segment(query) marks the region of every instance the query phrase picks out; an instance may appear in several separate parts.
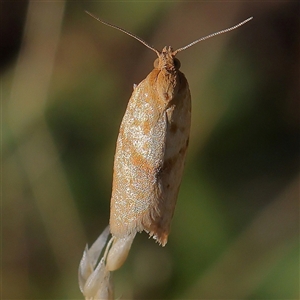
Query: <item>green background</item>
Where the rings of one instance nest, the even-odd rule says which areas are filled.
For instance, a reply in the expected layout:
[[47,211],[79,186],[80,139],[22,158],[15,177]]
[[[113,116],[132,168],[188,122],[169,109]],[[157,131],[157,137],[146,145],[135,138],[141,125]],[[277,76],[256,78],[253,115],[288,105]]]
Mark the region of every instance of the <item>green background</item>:
[[163,249],[144,233],[137,235],[124,267],[114,273],[115,297],[123,299],[299,299],[299,24],[299,1],[222,2],[97,1],[1,2],[1,49],[2,157],[2,225],[1,229],[2,271],[1,299],[83,299],[77,284],[77,269],[86,243],[91,244],[108,224],[114,149],[120,123],[135,83],[139,83],[152,69],[156,55],[137,41],[92,19],[83,10],[88,10],[105,20],[131,31],[159,50],[168,44],[176,49],[206,35],[234,25],[251,16],[253,20],[237,30],[200,43],[178,55],[182,71],[188,80],[192,96],[192,128],[186,165],[168,243]]

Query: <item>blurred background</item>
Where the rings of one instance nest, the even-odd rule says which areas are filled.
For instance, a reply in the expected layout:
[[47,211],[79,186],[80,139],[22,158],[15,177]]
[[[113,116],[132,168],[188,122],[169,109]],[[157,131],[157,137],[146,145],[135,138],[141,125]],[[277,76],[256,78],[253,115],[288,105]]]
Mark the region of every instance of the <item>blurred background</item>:
[[96,21],[86,14],[85,10],[136,34],[159,50],[166,44],[178,49],[203,36],[234,25],[251,16],[253,20],[237,30],[200,43],[179,54],[181,69],[188,79],[192,96],[192,130],[184,175],[167,246],[162,248],[144,233],[137,235],[125,265],[114,273],[115,297],[125,299],[299,299],[299,42],[299,1],[172,2],[22,1],[1,1],[1,8],[2,193],[2,292],[1,299],[83,299],[77,284],[77,270],[86,243],[91,245],[108,224],[114,150],[120,123],[135,84],[139,83],[152,70],[155,54],[134,39]]

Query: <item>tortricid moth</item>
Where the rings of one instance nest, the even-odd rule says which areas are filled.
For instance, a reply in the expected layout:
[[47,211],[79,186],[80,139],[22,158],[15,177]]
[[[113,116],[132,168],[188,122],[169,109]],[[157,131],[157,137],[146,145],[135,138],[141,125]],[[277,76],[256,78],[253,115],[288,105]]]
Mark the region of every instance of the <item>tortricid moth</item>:
[[[113,295],[112,282],[110,272],[120,268],[126,259],[135,236],[137,232],[145,231],[163,246],[167,243],[171,222],[173,216],[183,172],[185,158],[188,146],[191,122],[191,96],[187,79],[180,69],[180,61],[176,58],[176,54],[208,38],[236,29],[252,19],[252,17],[230,28],[208,35],[174,51],[171,46],[166,46],[160,52],[135,35],[123,29],[102,20],[87,12],[91,16],[102,23],[119,30],[136,39],[157,54],[153,69],[141,83],[135,86],[128,103],[126,111],[122,120],[117,140],[114,161],[113,177],[109,228],[105,229],[90,248],[86,246],[79,267],[79,286],[86,299],[112,299]],[[102,258],[98,261],[106,242],[109,232],[112,236],[107,245]]]
[[251,17],[235,26],[204,37],[184,47],[174,50],[169,46],[164,47],[162,51],[157,50],[135,35],[123,29],[102,20],[87,12],[94,18],[104,24],[119,30],[133,37],[155,52],[158,57],[154,63],[154,68],[144,80],[134,88],[121,124],[117,141],[114,162],[112,192],[110,214],[110,230],[112,235],[119,238],[145,230],[151,236],[164,246],[167,242],[170,229],[170,225],[174,211],[180,186],[189,139],[191,120],[191,96],[188,83],[184,75],[180,70],[180,61],[175,57],[178,52],[182,51],[203,40],[234,29],[253,19]]
[[161,52],[156,52],[158,56],[154,63],[154,68],[146,78],[139,84],[135,88],[130,99],[120,127],[119,135],[117,141],[114,166],[112,196],[111,200],[110,229],[112,234],[117,237],[144,230],[156,239],[160,244],[166,245],[171,221],[173,215],[183,171],[184,163],[188,145],[191,121],[191,97],[188,83],[183,73],[179,71],[180,63],[171,47],[165,47]]

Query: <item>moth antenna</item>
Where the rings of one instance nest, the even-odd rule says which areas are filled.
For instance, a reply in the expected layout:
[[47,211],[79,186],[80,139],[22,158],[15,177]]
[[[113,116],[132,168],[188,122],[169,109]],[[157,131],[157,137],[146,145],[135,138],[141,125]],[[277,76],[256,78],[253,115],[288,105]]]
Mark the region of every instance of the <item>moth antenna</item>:
[[145,41],[139,37],[132,33],[122,28],[107,22],[102,20],[91,13],[87,11],[85,11],[86,13],[98,21],[104,24],[105,25],[109,26],[122,32],[132,37],[137,40],[141,43],[145,45],[145,46],[153,51],[159,56],[160,54],[160,52],[151,46]]
[[210,34],[195,41],[189,44],[188,45],[178,49],[173,52],[174,57],[178,52],[179,52],[184,50],[192,46],[201,41],[208,39],[217,35],[219,35],[233,30],[243,25],[253,19],[253,17],[251,17],[234,26],[217,32]]

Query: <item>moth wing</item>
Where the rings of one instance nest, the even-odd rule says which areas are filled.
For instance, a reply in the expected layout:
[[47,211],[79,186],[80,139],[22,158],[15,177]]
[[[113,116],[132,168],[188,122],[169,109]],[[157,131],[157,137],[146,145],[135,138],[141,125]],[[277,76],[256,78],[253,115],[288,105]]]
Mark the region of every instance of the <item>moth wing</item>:
[[157,208],[162,194],[161,186],[158,180],[158,174],[163,166],[166,140],[167,124],[167,119],[164,110],[156,100],[156,92],[145,78],[134,90],[130,99],[124,116],[120,128],[116,149],[114,165],[113,184],[111,203],[110,226],[112,234],[119,237],[149,228],[159,213],[155,208]]

